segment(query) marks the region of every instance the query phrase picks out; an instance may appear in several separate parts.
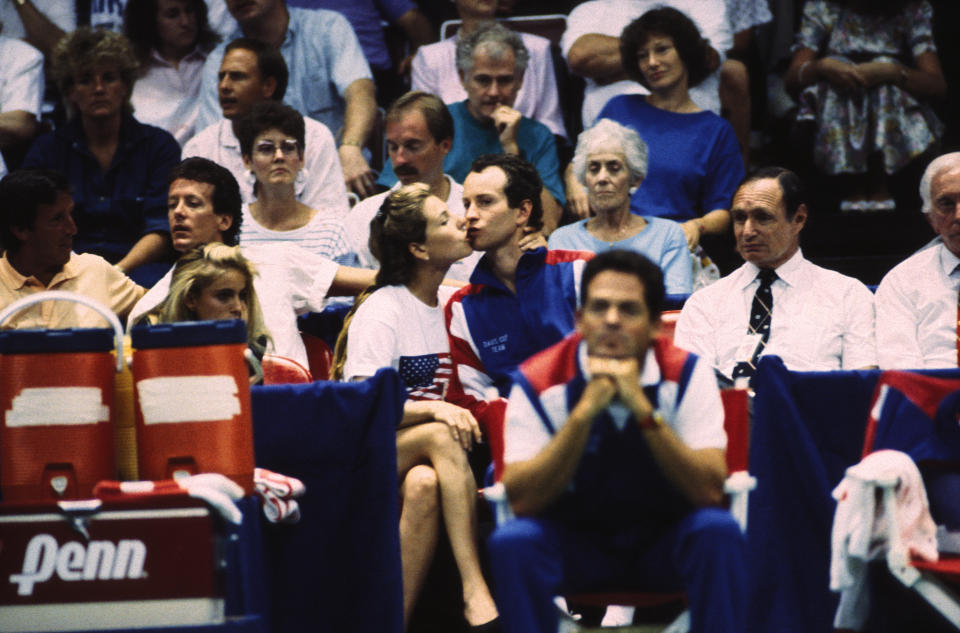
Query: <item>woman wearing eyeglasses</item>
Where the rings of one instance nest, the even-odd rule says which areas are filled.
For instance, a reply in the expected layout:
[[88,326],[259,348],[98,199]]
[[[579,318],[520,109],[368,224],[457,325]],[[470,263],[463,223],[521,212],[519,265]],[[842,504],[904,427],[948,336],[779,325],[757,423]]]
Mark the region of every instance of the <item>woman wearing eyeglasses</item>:
[[239,239],[241,244],[249,244],[281,241],[294,243],[302,248],[347,266],[357,266],[357,259],[345,228],[341,222],[298,201],[295,192],[297,177],[304,165],[305,126],[303,117],[295,110],[278,102],[270,101],[255,105],[249,114],[237,122],[236,133],[248,178],[254,179],[253,188],[255,200],[244,208]]

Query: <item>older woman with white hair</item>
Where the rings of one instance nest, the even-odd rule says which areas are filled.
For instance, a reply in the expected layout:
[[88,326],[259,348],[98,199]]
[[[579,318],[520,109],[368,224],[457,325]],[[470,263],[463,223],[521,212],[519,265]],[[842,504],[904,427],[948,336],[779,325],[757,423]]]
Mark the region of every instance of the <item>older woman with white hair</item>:
[[586,189],[590,209],[595,215],[558,229],[551,234],[548,244],[550,249],[578,250],[598,253],[613,249],[627,249],[642,253],[660,266],[664,273],[667,293],[686,294],[692,292],[692,270],[691,259],[685,236],[680,224],[671,220],[634,214],[630,211],[631,194],[645,178],[647,167],[647,146],[635,131],[608,119],[602,119],[580,134],[572,163],[574,173]]

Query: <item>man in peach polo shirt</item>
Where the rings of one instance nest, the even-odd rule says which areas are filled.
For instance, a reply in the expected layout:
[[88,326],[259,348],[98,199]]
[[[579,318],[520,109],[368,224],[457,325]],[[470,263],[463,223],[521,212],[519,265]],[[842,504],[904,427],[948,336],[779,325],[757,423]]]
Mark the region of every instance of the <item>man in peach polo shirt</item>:
[[[0,243],[4,251],[0,264],[0,309],[24,297],[47,290],[62,290],[71,291],[98,301],[111,310],[122,320],[146,291],[104,259],[94,254],[77,254],[72,251],[73,239],[77,229],[72,216],[73,202],[68,181],[60,173],[46,170],[23,170],[14,172],[0,180]],[[34,305],[14,315],[3,324],[3,328],[46,328],[101,327],[105,325],[103,317],[85,306],[65,301],[50,301]]]

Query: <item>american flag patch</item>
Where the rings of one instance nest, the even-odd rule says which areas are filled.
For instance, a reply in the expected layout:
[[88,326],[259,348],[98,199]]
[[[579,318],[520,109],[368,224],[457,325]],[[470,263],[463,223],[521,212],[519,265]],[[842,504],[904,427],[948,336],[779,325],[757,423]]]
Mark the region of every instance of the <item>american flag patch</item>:
[[436,354],[428,354],[417,356],[401,356],[399,360],[399,373],[405,385],[409,399],[416,400],[443,400],[452,372],[452,360],[449,352]]

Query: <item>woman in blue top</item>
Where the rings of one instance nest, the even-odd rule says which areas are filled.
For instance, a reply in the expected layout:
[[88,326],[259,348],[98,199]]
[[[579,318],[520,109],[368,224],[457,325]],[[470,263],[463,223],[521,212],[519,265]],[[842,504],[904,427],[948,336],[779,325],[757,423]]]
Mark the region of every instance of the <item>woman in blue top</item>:
[[573,172],[587,190],[588,203],[593,217],[559,228],[550,235],[548,245],[550,249],[580,250],[598,253],[613,249],[633,250],[642,253],[660,266],[664,273],[667,293],[688,294],[692,291],[692,271],[691,258],[681,225],[671,220],[634,214],[630,208],[632,191],[643,182],[647,168],[647,146],[636,132],[608,119],[601,119],[591,128],[580,134],[572,162]]
[[78,228],[73,248],[80,253],[90,252],[105,258],[143,286],[150,287],[168,270],[172,253],[167,216],[168,174],[180,161],[180,147],[172,136],[162,129],[141,123],[134,118],[129,100],[135,81],[138,64],[131,45],[123,35],[109,31],[82,27],[60,39],[51,61],[53,77],[68,104],[71,117],[67,123],[37,139],[26,155],[22,167],[51,169],[64,174],[73,187],[74,217]]
[[605,105],[597,118],[609,118],[636,130],[648,145],[650,158],[646,179],[633,195],[631,206],[634,212],[681,221],[689,247],[694,250],[703,234],[724,234],[731,224],[728,207],[737,186],[744,176],[744,167],[734,131],[728,122],[711,112],[701,110],[691,99],[688,89],[704,80],[711,70],[709,47],[690,18],[673,8],[663,7],[646,12],[623,30],[620,48],[626,74],[650,90],[650,95],[619,95]]

